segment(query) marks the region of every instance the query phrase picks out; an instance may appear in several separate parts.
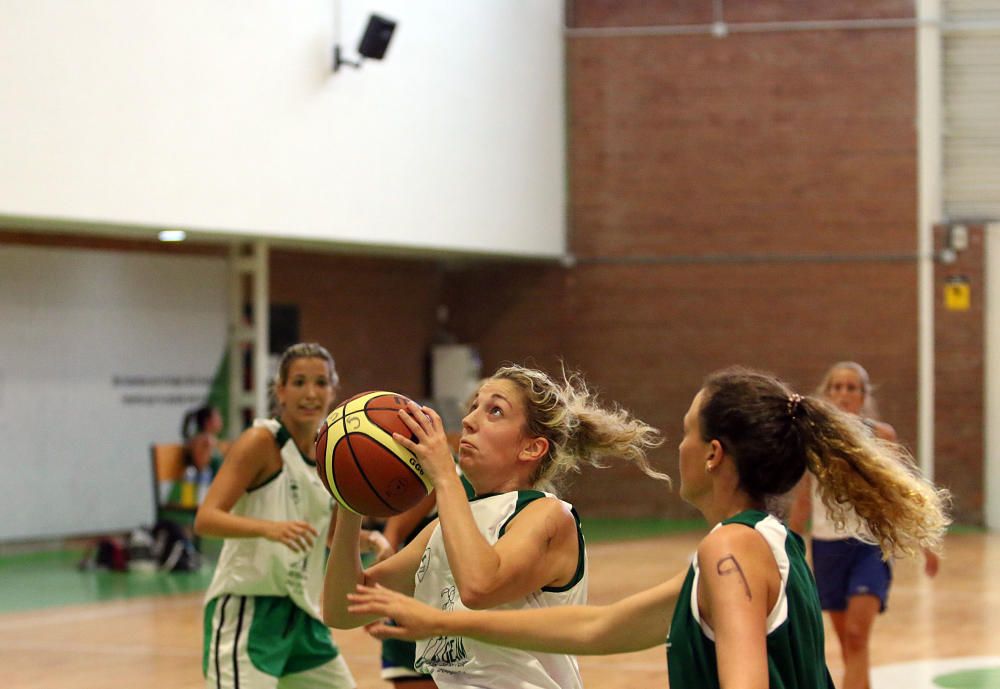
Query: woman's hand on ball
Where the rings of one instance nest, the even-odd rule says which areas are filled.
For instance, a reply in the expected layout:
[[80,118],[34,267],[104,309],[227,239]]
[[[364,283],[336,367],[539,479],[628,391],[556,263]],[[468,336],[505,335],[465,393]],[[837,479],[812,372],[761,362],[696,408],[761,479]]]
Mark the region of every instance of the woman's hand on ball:
[[265,536],[268,540],[281,543],[296,552],[306,552],[311,548],[318,534],[317,530],[308,522],[297,520],[285,521],[272,522]]
[[405,409],[399,409],[399,416],[416,437],[416,442],[397,433],[393,434],[394,439],[416,455],[431,481],[436,484],[438,477],[455,473],[454,462],[440,415],[429,407],[422,407],[411,401]]

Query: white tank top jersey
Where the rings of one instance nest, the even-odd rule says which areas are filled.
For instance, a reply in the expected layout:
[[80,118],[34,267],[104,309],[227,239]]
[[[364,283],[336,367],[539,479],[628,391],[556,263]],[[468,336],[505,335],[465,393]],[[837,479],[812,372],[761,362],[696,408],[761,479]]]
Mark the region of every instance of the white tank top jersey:
[[302,520],[311,524],[319,533],[308,553],[297,553],[285,545],[262,538],[226,538],[212,580],[206,595],[206,602],[223,594],[290,597],[299,608],[318,620],[322,620],[319,602],[325,566],[325,548],[333,506],[333,500],[320,481],[313,462],[302,455],[287,429],[277,419],[256,419],[253,427],[263,427],[273,434],[280,449],[283,467],[263,484],[246,492],[233,506],[231,514],[275,521]]
[[856,514],[852,508],[848,508],[846,514],[845,529],[839,530],[827,514],[827,509],[819,493],[815,479],[811,482],[812,523],[811,534],[813,539],[822,540],[839,540],[853,538],[869,543],[875,543],[871,533]]
[[[578,689],[583,686],[575,657],[568,655],[539,653],[506,648],[463,637],[438,637],[417,642],[415,667],[419,671],[432,674],[439,689]],[[436,526],[415,575],[415,598],[442,610],[465,610],[449,565],[440,526]],[[492,546],[497,542],[513,517],[532,501],[554,495],[532,490],[482,496],[469,501],[478,529]],[[579,551],[577,571],[569,584],[556,588],[546,587],[523,598],[494,608],[498,610],[532,609],[564,605],[581,605],[586,603],[587,581],[586,551],[578,516],[573,509],[577,524]]]
[[[812,538],[820,540],[839,540],[851,538],[857,539],[867,543],[876,543],[869,530],[851,507],[846,512],[845,527],[838,530],[832,520],[827,516],[827,509],[820,496],[816,478],[812,477],[811,482],[811,504],[812,512],[811,517],[812,523],[811,530]],[[862,421],[874,436],[874,422],[863,417]]]

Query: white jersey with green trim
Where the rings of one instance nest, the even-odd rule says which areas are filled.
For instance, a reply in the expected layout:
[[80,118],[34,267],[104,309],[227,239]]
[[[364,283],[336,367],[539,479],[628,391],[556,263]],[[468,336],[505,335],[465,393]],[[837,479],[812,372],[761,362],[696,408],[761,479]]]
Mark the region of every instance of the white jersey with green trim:
[[282,460],[282,469],[263,484],[246,492],[233,506],[231,514],[273,521],[301,520],[310,523],[318,532],[312,548],[307,553],[297,553],[283,544],[260,538],[226,538],[211,583],[206,594],[206,601],[225,594],[290,597],[296,605],[316,619],[322,620],[319,602],[325,566],[325,549],[333,505],[333,500],[320,481],[313,462],[302,455],[287,429],[277,419],[256,419],[253,426],[265,428],[274,435]]
[[[506,648],[464,637],[438,637],[417,642],[415,667],[419,671],[432,674],[439,689],[580,689],[582,683],[576,659],[569,655],[540,653]],[[441,529],[438,525],[431,536],[415,576],[415,598],[442,610],[467,610],[462,602],[448,561]],[[483,496],[470,500],[470,506],[479,531],[492,546],[504,533],[509,521],[533,500],[554,495],[531,490]],[[520,599],[494,608],[498,610],[514,610],[585,604],[587,597],[586,551],[578,517],[574,509],[579,538],[579,560],[574,578],[563,587],[546,587]]]

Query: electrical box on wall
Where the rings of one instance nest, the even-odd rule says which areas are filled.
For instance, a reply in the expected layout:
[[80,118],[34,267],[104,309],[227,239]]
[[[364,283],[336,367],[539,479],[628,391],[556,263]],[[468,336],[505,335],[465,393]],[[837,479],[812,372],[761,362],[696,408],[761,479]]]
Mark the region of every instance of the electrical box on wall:
[[446,429],[455,430],[459,428],[467,400],[476,391],[481,375],[481,361],[477,349],[471,345],[457,344],[441,344],[431,347],[431,396],[444,422]]

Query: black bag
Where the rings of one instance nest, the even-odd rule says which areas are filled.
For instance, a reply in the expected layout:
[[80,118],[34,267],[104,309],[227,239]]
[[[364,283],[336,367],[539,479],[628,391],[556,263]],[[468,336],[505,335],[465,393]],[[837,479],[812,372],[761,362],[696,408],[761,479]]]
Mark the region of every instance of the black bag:
[[129,567],[129,553],[122,539],[111,537],[102,537],[94,545],[89,548],[78,565],[79,570],[105,569],[118,572],[127,572]]
[[159,565],[160,571],[177,572],[188,572],[197,571],[201,565],[201,556],[183,528],[174,522],[167,520],[161,520],[153,528],[153,536],[152,553]]

